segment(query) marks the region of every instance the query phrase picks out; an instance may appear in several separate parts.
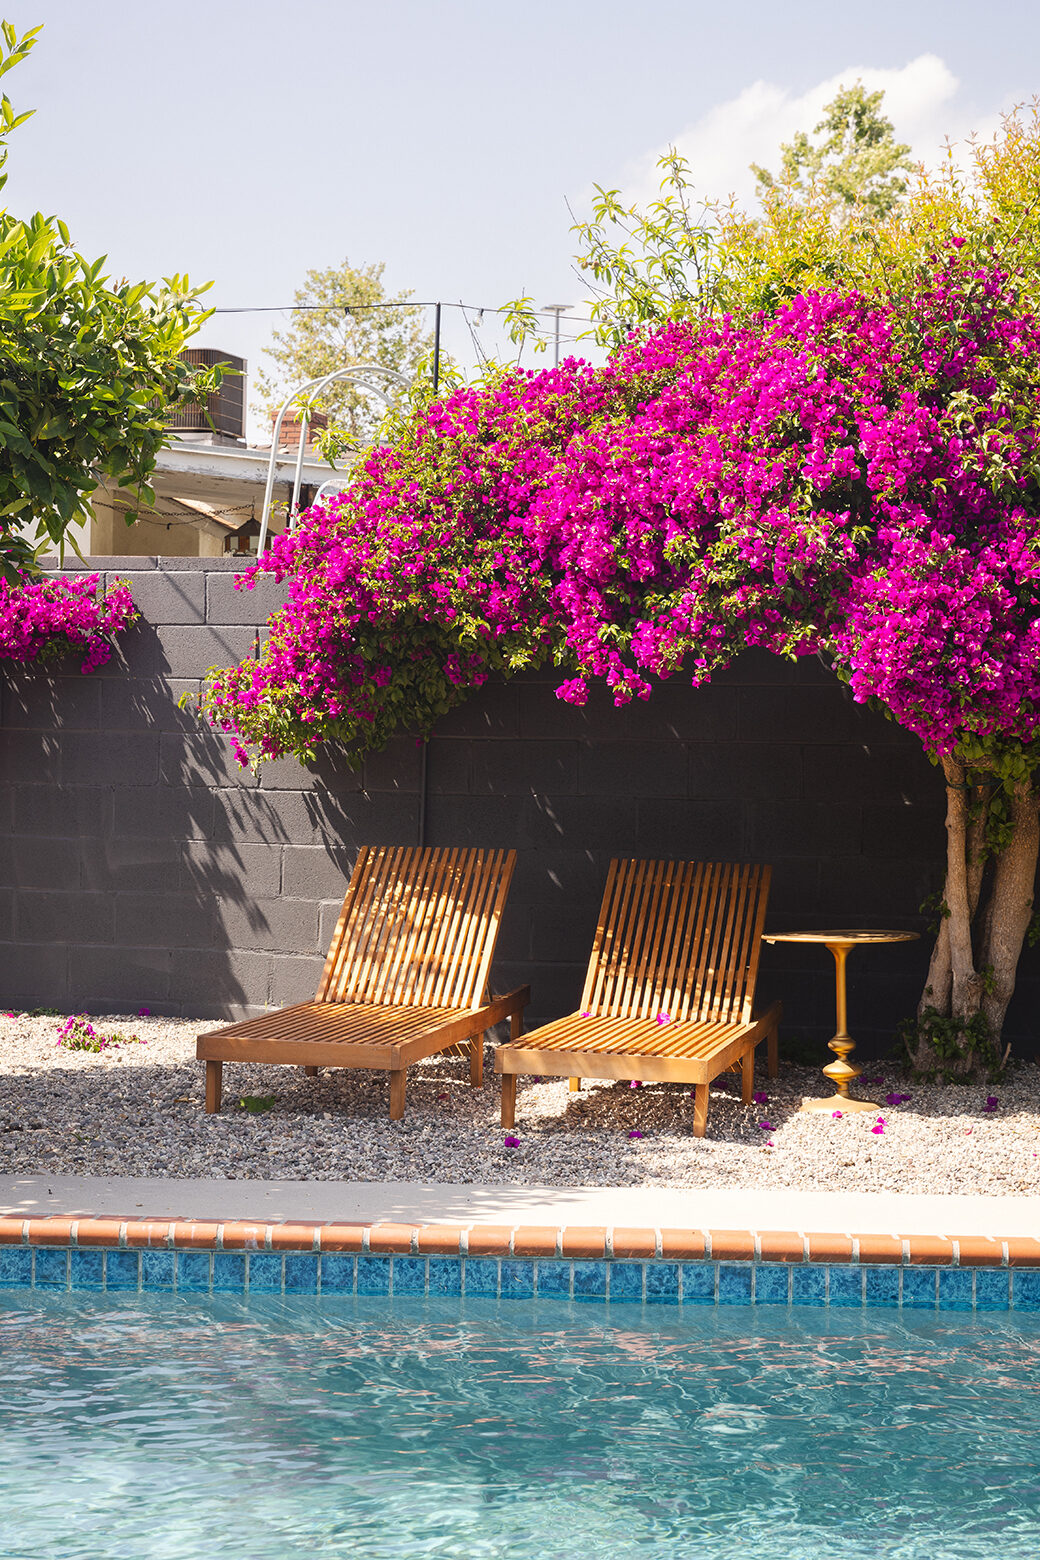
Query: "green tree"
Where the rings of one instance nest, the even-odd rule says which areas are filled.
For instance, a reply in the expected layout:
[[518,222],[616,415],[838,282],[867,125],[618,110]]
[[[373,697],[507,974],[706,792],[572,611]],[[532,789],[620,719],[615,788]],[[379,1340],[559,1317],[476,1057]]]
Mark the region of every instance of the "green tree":
[[[385,266],[381,263],[354,268],[346,258],[340,265],[307,272],[305,281],[293,297],[298,308],[289,331],[273,333],[267,353],[277,367],[274,375],[259,373],[255,380],[262,410],[271,416],[295,387],[338,369],[361,363],[376,364],[413,378],[432,348],[432,335],[424,329],[422,308],[412,305],[392,306],[396,300],[387,300],[382,279]],[[382,417],[383,405],[348,381],[331,385],[313,405],[329,417],[336,447],[369,442]]]
[[797,133],[792,141],[781,145],[781,169],[778,177],[756,164],[751,164],[760,197],[782,192],[785,197],[802,205],[815,194],[823,197],[837,221],[882,220],[894,210],[907,192],[906,174],[914,168],[908,145],[896,142],[892,123],[882,112],[883,91],[867,93],[860,81],[848,89],[843,87],[825,109],[823,117],[814,129],[815,142],[804,132]]
[[[70,527],[89,516],[88,498],[102,476],[132,490],[138,504],[153,501],[148,479],[166,435],[165,422],[170,409],[182,401],[203,398],[219,379],[219,372],[192,369],[178,358],[186,342],[208,316],[186,276],[171,276],[158,285],[110,281],[103,273],[104,258],[91,263],[76,252],[62,220],[37,214],[23,222],[5,210],[0,215],[0,573],[11,580],[46,548],[64,546]],[[37,41],[39,26],[20,36],[6,20],[0,24],[0,76],[25,59]],[[14,113],[6,94],[0,100],[0,169],[7,160],[7,136],[30,115]]]

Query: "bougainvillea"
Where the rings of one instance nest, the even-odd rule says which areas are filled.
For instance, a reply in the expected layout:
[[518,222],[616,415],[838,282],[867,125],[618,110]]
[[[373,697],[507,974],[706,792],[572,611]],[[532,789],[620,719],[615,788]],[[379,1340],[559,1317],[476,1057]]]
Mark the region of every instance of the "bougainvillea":
[[[309,753],[317,741],[336,738],[356,760],[404,726],[424,730],[488,676],[552,660],[560,669],[559,698],[581,704],[592,680],[606,682],[618,703],[650,696],[656,680],[680,673],[701,684],[748,644],[789,655],[822,654],[860,701],[875,701],[944,764],[952,798],[975,788],[983,812],[1009,817],[1016,839],[1036,799],[1032,776],[1040,757],[1040,532],[1037,464],[1040,327],[1005,271],[962,260],[957,241],[908,294],[880,299],[851,292],[811,293],[754,320],[676,323],[628,344],[601,370],[577,361],[460,390],[416,417],[395,444],[373,451],[342,498],[315,508],[254,567],[287,581],[289,598],[259,659],[212,675],[203,699],[209,717],[231,734],[240,758]],[[998,858],[1015,880],[1013,925],[986,911],[986,945],[972,955],[970,925],[978,907],[984,849],[971,843],[969,814],[952,805],[947,910],[927,993],[931,1011],[953,1011],[958,1034],[1000,1030],[1032,901],[1027,859]]]
[[21,662],[51,661],[72,652],[84,656],[80,667],[85,674],[110,659],[113,637],[131,624],[137,616],[128,586],[120,580],[106,590],[100,590],[98,574],[59,579],[52,577],[23,577],[13,585],[0,578],[0,657]]

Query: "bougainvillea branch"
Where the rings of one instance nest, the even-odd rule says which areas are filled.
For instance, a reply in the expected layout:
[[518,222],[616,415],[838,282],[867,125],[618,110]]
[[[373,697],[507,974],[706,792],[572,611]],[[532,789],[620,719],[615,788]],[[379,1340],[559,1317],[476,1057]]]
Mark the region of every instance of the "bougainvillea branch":
[[110,659],[113,637],[127,628],[138,616],[127,584],[120,580],[106,590],[99,589],[99,575],[91,574],[64,579],[42,576],[24,577],[13,585],[0,578],[0,657],[20,662],[50,662],[71,653],[82,654],[81,670],[86,673]]

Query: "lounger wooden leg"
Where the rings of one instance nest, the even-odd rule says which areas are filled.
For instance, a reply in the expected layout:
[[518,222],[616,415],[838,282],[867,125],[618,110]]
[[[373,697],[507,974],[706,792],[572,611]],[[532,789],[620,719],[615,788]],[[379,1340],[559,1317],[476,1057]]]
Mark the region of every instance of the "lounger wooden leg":
[[510,1014],[510,1040],[515,1041],[520,1037],[522,1025],[522,1009],[517,1009]]
[[774,1028],[770,1032],[767,1039],[768,1073],[769,1078],[775,1078],[778,1073],[778,1029]]
[[319,1072],[319,1068],[316,1066],[304,1066],[303,1070],[306,1076],[311,1077],[317,1076]]
[[693,1136],[698,1137],[704,1137],[706,1130],[709,1100],[709,1084],[697,1084],[695,1088],[695,1103]]
[[405,1113],[406,1078],[406,1068],[390,1069],[390,1120],[399,1120],[403,1118]]
[[222,1061],[216,1060],[206,1060],[205,1102],[205,1113],[219,1113],[221,1108],[222,1092]]
[[742,1103],[748,1105],[752,1103],[754,1088],[754,1049],[750,1047],[741,1059],[742,1081]]
[[504,1128],[512,1128],[515,1124],[517,1075],[510,1073],[502,1073],[501,1102],[501,1123]]
[[470,1083],[472,1087],[481,1087],[483,1079],[484,1041],[484,1036],[482,1032],[470,1041]]
[[571,1077],[569,1080],[569,1088],[571,1092],[577,1092],[581,1090],[582,1082],[581,1077]]

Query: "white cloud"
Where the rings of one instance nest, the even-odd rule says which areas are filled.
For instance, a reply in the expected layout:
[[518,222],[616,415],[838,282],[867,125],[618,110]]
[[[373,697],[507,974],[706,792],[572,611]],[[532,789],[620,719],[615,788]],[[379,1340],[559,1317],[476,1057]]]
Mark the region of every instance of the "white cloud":
[[[779,165],[778,147],[799,131],[811,132],[840,88],[860,81],[868,91],[884,91],[884,110],[893,123],[898,140],[910,143],[914,159],[936,165],[947,137],[955,141],[975,131],[985,138],[993,134],[999,121],[995,114],[974,124],[958,100],[960,84],[943,60],[933,54],[924,54],[898,69],[882,69],[852,64],[798,96],[774,83],[760,80],[745,88],[739,95],[715,107],[675,135],[672,142],[688,160],[696,193],[712,200],[733,194],[742,205],[753,200],[755,183],[748,164],[755,162],[775,170]],[[663,145],[637,158],[621,172],[625,197],[642,203],[657,196],[659,180],[656,163],[668,148]]]

